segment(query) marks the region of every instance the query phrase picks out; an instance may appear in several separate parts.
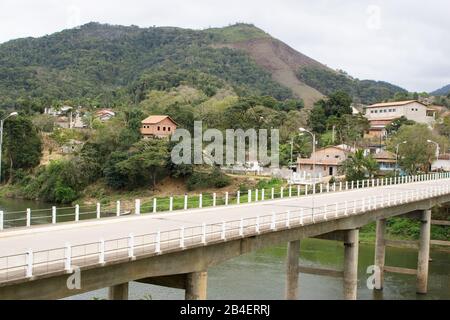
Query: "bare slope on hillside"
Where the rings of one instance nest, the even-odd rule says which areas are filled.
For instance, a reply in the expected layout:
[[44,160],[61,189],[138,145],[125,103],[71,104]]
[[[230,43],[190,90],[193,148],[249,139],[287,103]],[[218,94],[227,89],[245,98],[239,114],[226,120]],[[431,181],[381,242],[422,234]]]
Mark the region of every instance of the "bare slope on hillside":
[[281,84],[291,89],[295,94],[303,99],[307,108],[310,108],[314,102],[324,97],[324,95],[315,89],[299,81],[295,74],[298,69],[305,66],[316,66],[326,68],[327,67],[295,50],[279,40],[272,38],[260,38],[255,39],[220,45],[226,47],[242,50],[248,53],[255,61],[259,65],[270,72],[275,80]]

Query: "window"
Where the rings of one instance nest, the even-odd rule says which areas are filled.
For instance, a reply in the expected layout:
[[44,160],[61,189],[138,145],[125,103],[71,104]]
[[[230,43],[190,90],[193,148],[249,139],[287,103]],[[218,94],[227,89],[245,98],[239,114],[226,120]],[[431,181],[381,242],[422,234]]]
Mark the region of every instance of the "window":
[[160,126],[159,127],[158,125],[157,130],[160,131]]
[[163,127],[163,131],[166,131],[166,127]]
[[168,127],[168,131],[170,132],[171,131],[171,127]]

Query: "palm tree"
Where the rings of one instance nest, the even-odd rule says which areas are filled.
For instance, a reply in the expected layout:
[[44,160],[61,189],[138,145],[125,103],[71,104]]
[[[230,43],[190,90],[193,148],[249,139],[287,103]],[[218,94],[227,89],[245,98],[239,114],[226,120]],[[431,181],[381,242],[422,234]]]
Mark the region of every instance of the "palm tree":
[[367,178],[373,178],[379,168],[379,166],[375,159],[371,155],[365,156],[363,150],[357,150],[354,154],[349,156],[343,163],[341,169],[342,173],[346,175],[347,180],[351,181],[356,180],[361,180]]

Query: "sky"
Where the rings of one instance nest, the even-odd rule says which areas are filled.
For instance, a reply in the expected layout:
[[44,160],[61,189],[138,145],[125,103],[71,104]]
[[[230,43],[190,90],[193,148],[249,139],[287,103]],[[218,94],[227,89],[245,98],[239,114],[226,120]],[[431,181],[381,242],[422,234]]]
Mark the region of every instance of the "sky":
[[31,36],[37,37],[74,27],[93,21],[104,23],[145,27],[154,26],[173,26],[197,29],[226,26],[238,22],[252,23],[297,50],[335,69],[342,69],[357,78],[388,81],[411,91],[432,91],[450,83],[450,18],[450,0],[370,0],[219,0],[125,0],[0,0],[0,43],[13,39]]

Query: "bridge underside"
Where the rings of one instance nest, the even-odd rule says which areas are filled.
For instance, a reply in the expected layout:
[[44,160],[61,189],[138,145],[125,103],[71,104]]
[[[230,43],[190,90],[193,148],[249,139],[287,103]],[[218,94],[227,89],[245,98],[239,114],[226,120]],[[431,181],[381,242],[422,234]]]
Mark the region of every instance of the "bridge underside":
[[[346,217],[341,219],[326,221],[315,224],[272,232],[262,233],[256,236],[222,242],[218,242],[160,255],[151,255],[136,260],[126,259],[107,263],[101,267],[82,267],[81,272],[81,289],[68,289],[67,282],[71,274],[60,272],[24,280],[0,284],[0,299],[58,299],[111,286],[110,298],[125,298],[125,289],[123,285],[131,281],[138,281],[186,289],[186,298],[206,298],[206,271],[211,267],[238,256],[260,249],[283,243],[294,242],[305,238],[316,237],[343,237],[341,233],[335,231],[342,231],[355,230],[371,222],[405,214],[420,216],[424,211],[436,206],[450,201],[450,195],[444,195],[439,197],[391,207],[372,210],[359,215]],[[353,263],[355,259],[355,252],[351,250],[345,254],[352,257],[348,263]],[[349,297],[355,297],[356,293],[350,292]],[[347,272],[344,268],[343,273]],[[117,294],[118,290],[122,293]]]

